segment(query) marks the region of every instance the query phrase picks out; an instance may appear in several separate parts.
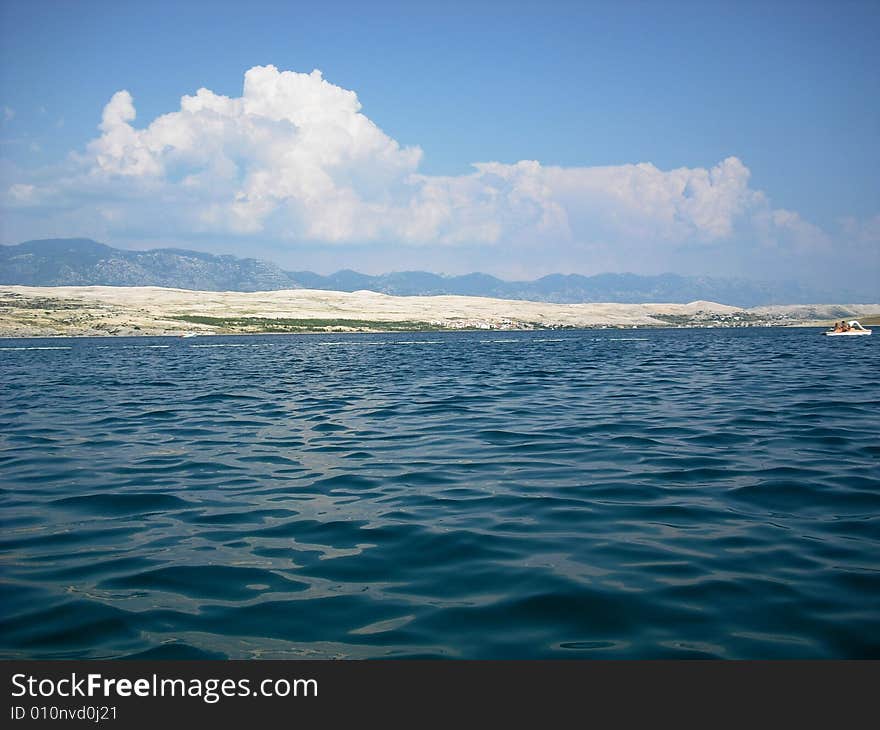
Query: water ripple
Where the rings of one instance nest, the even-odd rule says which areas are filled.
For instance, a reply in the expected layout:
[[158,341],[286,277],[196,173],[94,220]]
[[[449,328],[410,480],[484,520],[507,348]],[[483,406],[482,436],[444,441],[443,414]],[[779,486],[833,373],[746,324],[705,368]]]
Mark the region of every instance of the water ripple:
[[377,335],[213,337],[210,342],[161,338],[6,340],[0,348],[0,523],[0,656],[38,658],[460,657],[467,658],[727,658],[880,657],[880,378],[880,339],[829,343],[814,330],[657,330],[631,336],[608,332],[383,334]]

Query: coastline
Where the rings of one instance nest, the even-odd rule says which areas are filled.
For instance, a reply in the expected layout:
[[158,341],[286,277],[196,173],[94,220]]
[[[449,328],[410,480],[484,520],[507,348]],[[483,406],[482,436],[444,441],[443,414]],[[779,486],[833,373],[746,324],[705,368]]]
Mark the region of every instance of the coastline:
[[624,304],[620,303],[557,304],[542,302],[445,295],[401,297],[366,291],[352,293],[304,289],[251,292],[196,291],[155,287],[46,287],[0,286],[0,338],[281,334],[375,333],[380,332],[513,331],[577,329],[788,327],[823,327],[836,320],[847,318],[875,318],[880,312],[880,304],[845,304],[781,305],[741,308],[713,302]]

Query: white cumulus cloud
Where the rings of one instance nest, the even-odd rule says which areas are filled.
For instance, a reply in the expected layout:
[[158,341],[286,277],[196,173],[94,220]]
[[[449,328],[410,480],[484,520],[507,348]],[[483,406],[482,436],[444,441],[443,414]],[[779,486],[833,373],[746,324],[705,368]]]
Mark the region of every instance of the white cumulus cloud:
[[263,237],[276,240],[339,243],[387,242],[416,245],[493,245],[538,248],[546,244],[632,248],[711,244],[729,240],[738,228],[756,227],[765,238],[783,234],[821,243],[822,232],[789,211],[771,209],[764,195],[749,186],[749,169],[735,156],[709,167],[662,170],[649,163],[588,167],[543,166],[537,161],[475,163],[469,175],[435,176],[420,173],[421,148],[402,146],[363,114],[357,94],[326,81],[318,70],[305,74],[259,65],[245,72],[242,96],[229,98],[204,88],[181,99],[180,108],[138,127],[135,101],[127,90],[117,91],[104,108],[97,138],[72,159],[71,167],[46,180],[12,180],[3,197],[7,208],[40,205],[81,225],[97,225],[105,235],[125,235],[127,226],[157,237],[208,233]]

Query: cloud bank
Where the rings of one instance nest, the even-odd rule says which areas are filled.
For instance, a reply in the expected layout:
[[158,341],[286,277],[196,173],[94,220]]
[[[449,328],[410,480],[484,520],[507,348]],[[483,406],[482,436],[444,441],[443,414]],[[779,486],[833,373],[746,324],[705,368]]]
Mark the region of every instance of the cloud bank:
[[363,113],[356,94],[326,81],[318,70],[305,74],[260,65],[245,72],[242,96],[231,99],[204,88],[181,99],[180,108],[137,128],[135,102],[128,90],[116,92],[104,108],[97,138],[60,168],[31,179],[19,178],[4,186],[4,207],[11,213],[32,211],[67,233],[115,237],[185,238],[202,234],[316,245],[380,243],[411,247],[478,247],[536,252],[548,248],[580,251],[581,260],[591,252],[619,269],[648,250],[656,259],[675,251],[739,246],[744,239],[754,245],[806,253],[830,249],[830,237],[792,211],[771,208],[766,195],[750,186],[750,170],[735,156],[711,166],[662,170],[649,163],[588,167],[545,166],[536,161],[475,163],[469,175],[437,176],[419,173],[422,149],[397,143]]

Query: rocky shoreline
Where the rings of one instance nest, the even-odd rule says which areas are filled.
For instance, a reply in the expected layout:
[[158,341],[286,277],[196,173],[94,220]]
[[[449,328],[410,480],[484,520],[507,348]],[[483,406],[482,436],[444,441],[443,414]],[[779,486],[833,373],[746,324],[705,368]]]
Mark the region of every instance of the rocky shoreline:
[[404,331],[573,329],[580,328],[824,326],[837,319],[856,318],[870,321],[880,315],[880,304],[768,306],[746,309],[705,301],[682,304],[626,304],[604,303],[564,304],[458,296],[393,296],[366,291],[346,292],[301,289],[258,292],[220,292],[144,287],[46,287],[0,286],[0,337],[91,336]]

